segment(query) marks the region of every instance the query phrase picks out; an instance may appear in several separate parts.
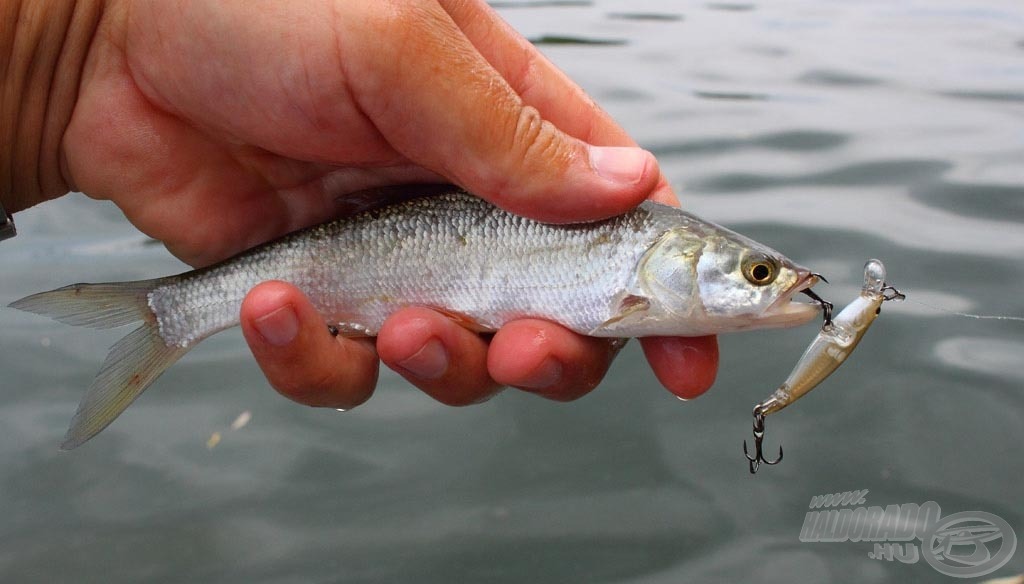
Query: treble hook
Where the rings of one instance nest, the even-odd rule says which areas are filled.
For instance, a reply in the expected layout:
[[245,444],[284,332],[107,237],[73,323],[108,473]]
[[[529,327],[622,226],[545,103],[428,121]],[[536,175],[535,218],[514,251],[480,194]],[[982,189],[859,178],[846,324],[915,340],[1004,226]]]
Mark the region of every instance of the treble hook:
[[749,462],[750,473],[755,474],[761,464],[772,465],[778,464],[783,459],[783,451],[780,444],[779,455],[775,460],[769,460],[764,457],[763,452],[763,443],[765,428],[764,422],[765,416],[760,403],[753,410],[754,421],[753,422],[753,432],[755,447],[755,456],[750,456],[746,441],[743,442],[745,456]]

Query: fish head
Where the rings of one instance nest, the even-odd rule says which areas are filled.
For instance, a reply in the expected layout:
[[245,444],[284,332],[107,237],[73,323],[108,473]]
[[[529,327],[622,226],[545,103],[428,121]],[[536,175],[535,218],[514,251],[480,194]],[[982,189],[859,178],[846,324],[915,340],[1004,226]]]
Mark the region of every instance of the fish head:
[[803,324],[821,315],[820,305],[795,301],[794,296],[817,283],[820,278],[808,269],[796,264],[778,252],[743,236],[714,225],[710,225],[705,229],[680,228],[667,230],[648,251],[640,265],[638,275],[639,292],[623,300],[614,330],[625,331],[628,325],[635,325],[631,332],[690,336],[752,329],[786,327]]
[[717,233],[705,238],[703,250],[696,266],[696,285],[704,320],[719,332],[795,326],[808,322],[821,315],[820,304],[798,301],[794,297],[800,292],[810,288],[819,281],[819,276],[794,262],[775,250],[728,230],[720,229]]

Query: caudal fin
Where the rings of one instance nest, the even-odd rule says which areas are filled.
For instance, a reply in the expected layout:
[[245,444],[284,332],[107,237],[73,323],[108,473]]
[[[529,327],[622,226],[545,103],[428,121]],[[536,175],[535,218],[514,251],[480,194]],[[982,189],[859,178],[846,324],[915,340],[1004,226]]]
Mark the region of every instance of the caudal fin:
[[65,450],[73,449],[90,439],[110,424],[161,374],[189,349],[167,345],[159,335],[155,319],[147,304],[147,295],[155,287],[166,283],[168,278],[133,282],[94,284],[78,284],[29,296],[9,304],[14,308],[47,316],[68,324],[98,328],[111,328],[144,320],[140,327],[117,342],[112,348],[99,372],[82,399],[61,446]]
[[117,418],[152,382],[185,353],[189,349],[166,345],[159,335],[155,325],[147,322],[117,342],[112,348],[106,360],[82,400],[61,445],[62,450],[72,450],[97,434]]

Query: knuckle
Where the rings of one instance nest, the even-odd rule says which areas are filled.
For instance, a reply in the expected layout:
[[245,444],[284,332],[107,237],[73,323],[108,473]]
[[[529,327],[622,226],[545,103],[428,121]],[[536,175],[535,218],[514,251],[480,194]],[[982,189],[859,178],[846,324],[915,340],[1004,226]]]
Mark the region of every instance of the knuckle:
[[532,102],[532,98],[536,88],[542,91],[546,88],[540,80],[546,78],[541,70],[542,65],[540,55],[532,44],[526,43],[519,47],[518,67],[511,71],[508,78],[509,82],[514,86],[521,97],[528,102]]
[[553,125],[543,119],[539,111],[531,106],[523,106],[520,111],[515,121],[515,127],[512,133],[513,144],[509,151],[529,167],[543,161],[546,165],[564,158],[562,144],[558,134]]
[[571,158],[571,151],[560,137],[553,125],[543,119],[536,108],[518,103],[509,103],[507,107],[502,107],[498,110],[507,112],[502,122],[494,124],[489,141],[495,149],[497,165],[491,165],[479,172],[496,193],[504,195],[513,187],[522,187],[522,177],[536,174],[549,175],[553,169],[564,169]]

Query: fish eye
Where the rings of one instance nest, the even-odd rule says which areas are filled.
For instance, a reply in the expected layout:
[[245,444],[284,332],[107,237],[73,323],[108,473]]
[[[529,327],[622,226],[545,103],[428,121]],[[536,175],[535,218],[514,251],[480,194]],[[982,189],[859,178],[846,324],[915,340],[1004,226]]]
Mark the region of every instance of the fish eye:
[[778,274],[777,266],[767,258],[761,257],[749,259],[745,262],[742,271],[745,278],[751,283],[758,286],[763,286],[769,284],[775,280]]

